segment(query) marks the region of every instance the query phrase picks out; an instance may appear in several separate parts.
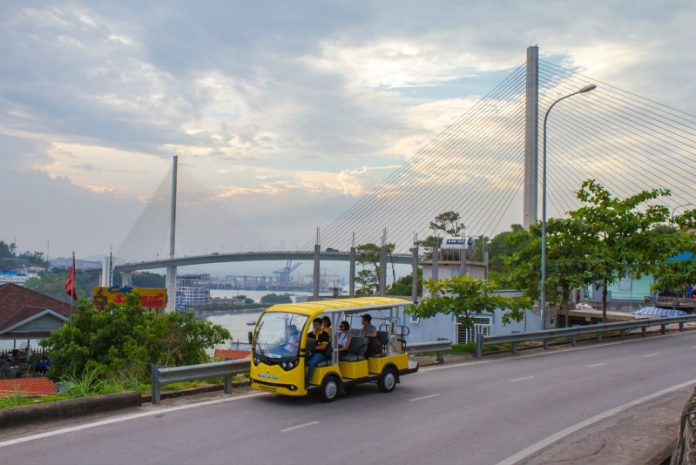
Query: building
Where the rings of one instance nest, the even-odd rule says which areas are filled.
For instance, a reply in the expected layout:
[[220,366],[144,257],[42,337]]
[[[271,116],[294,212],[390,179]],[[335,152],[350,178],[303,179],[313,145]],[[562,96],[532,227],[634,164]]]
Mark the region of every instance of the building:
[[[406,338],[408,342],[420,342],[447,339],[454,343],[461,344],[474,343],[477,334],[490,335],[501,335],[539,330],[542,328],[540,314],[532,309],[525,311],[524,320],[506,325],[501,321],[505,310],[497,309],[493,312],[477,315],[474,319],[474,327],[470,328],[463,324],[463,319],[450,315],[439,315],[426,319],[415,318],[405,315],[402,325],[409,327],[410,335]],[[484,253],[484,261],[477,261],[469,260],[470,252],[463,248],[443,248],[439,250],[436,272],[433,265],[432,254],[426,255],[420,262],[423,269],[423,280],[428,281],[436,274],[438,279],[449,278],[461,275],[463,270],[466,276],[481,279],[487,279],[488,271],[487,253]],[[520,295],[519,291],[499,291],[503,295],[511,297]],[[428,290],[423,288],[423,297],[429,297]],[[465,259],[463,268],[461,261],[462,255]]]
[[31,278],[38,277],[37,272],[28,270],[12,271],[4,271],[0,270],[0,285],[7,284],[16,284],[22,286],[27,280]]
[[177,276],[176,285],[176,306],[177,310],[183,310],[190,309],[197,305],[208,304],[210,301],[210,289],[211,279],[209,274],[188,274]]
[[17,341],[27,341],[46,338],[54,331],[61,327],[68,319],[72,313],[72,307],[67,303],[15,284],[11,283],[0,285],[0,340],[13,340],[13,346],[16,346]]

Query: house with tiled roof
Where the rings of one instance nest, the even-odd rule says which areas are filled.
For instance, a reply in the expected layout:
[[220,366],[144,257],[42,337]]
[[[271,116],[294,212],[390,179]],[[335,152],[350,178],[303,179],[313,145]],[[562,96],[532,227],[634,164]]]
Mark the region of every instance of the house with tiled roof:
[[59,300],[15,284],[2,284],[0,288],[0,339],[9,339],[20,340],[45,338],[64,324],[72,314],[72,307],[68,304]]
[[239,350],[225,349],[215,348],[214,359],[225,360],[241,360],[248,359],[251,352],[248,350]]

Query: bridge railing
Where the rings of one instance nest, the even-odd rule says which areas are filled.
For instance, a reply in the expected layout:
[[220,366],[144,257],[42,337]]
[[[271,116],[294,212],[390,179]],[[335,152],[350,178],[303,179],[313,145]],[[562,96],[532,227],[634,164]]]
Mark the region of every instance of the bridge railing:
[[548,348],[550,340],[563,337],[570,337],[571,345],[575,346],[577,342],[577,336],[589,334],[596,334],[598,342],[602,341],[604,333],[608,332],[619,331],[622,339],[626,337],[628,331],[641,328],[643,337],[647,335],[647,328],[660,325],[662,334],[666,334],[667,326],[673,324],[678,324],[680,332],[684,330],[684,324],[688,322],[696,322],[696,314],[678,317],[654,318],[612,323],[605,323],[567,328],[562,328],[516,334],[512,334],[497,336],[489,336],[477,335],[475,357],[481,358],[484,345],[510,343],[512,353],[517,352],[517,343],[542,340],[544,349]]
[[166,368],[155,365],[152,366],[152,403],[156,404],[160,403],[160,394],[161,386],[172,383],[184,381],[190,381],[220,376],[224,376],[224,389],[225,393],[230,393],[231,389],[231,377],[240,374],[249,373],[250,364],[250,360],[230,360],[228,361],[216,362],[201,364]]

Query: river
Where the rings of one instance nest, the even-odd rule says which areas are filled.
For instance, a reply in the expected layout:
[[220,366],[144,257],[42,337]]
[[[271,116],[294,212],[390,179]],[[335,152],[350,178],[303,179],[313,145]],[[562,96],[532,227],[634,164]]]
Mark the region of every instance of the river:
[[[260,310],[251,310],[247,312],[240,312],[220,313],[210,314],[205,317],[206,320],[224,327],[230,331],[233,341],[238,341],[244,343],[248,342],[248,332],[253,329],[253,325],[247,324],[256,321],[261,312]],[[243,295],[258,302],[263,296],[275,292],[273,291],[239,290],[211,290],[210,293],[211,298],[232,298],[241,295]],[[290,291],[288,293],[294,302],[301,296],[311,296],[312,292]],[[282,291],[275,291],[276,294],[282,294]]]

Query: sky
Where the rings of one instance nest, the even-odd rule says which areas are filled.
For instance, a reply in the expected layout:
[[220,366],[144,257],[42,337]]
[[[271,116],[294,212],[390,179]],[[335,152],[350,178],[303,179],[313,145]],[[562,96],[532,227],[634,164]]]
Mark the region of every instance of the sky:
[[696,115],[696,58],[696,4],[692,1],[605,1],[600,3],[519,1],[335,2],[133,1],[52,2],[11,0],[0,5],[0,240],[17,243],[19,250],[50,250],[50,255],[98,256],[119,248],[171,166],[171,156],[178,153],[182,167],[206,187],[219,206],[278,248],[302,245],[313,237],[315,228],[329,223],[422,147],[525,60],[526,46],[539,45],[541,57],[684,111]]

